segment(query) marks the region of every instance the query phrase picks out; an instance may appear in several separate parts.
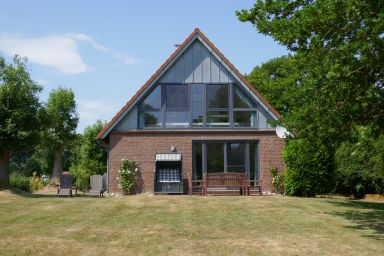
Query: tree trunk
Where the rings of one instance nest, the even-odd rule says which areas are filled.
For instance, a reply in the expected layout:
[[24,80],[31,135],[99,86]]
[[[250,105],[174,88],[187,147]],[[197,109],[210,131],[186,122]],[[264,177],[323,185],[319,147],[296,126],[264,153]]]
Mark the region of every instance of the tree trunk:
[[63,170],[62,162],[63,148],[61,147],[55,147],[54,150],[53,168],[52,179],[52,183],[54,184],[58,184],[59,179],[60,181],[60,176]]
[[0,150],[0,187],[1,187],[5,188],[9,186],[9,164],[10,160],[11,152],[7,150]]

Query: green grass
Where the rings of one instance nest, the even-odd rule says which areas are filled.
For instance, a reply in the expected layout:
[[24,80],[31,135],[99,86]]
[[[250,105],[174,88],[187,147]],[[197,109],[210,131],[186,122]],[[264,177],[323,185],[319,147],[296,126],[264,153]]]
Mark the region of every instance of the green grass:
[[154,196],[146,195],[99,199],[83,197],[71,198],[58,198],[46,195],[13,194],[8,191],[0,191],[0,255],[196,255],[382,255],[384,248],[384,203],[349,200],[281,197],[224,197]]

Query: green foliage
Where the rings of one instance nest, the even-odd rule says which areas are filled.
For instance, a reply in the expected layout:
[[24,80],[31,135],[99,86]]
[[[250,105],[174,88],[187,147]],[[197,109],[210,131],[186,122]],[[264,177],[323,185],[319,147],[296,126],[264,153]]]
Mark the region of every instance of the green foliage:
[[70,168],[70,174],[74,176],[75,180],[75,183],[80,190],[83,191],[87,191],[89,187],[90,183],[89,178],[92,174],[90,170],[82,165],[76,165]]
[[[298,151],[309,155],[287,159],[294,162],[287,163],[286,189],[291,194],[312,195],[318,193],[319,184],[323,183],[322,179],[308,179],[309,175],[304,175],[306,167],[308,172],[313,172],[314,177],[323,177],[326,172],[331,174],[334,153],[342,143],[352,139],[355,126],[370,126],[379,127],[378,132],[384,134],[384,79],[383,75],[384,31],[384,3],[380,1],[343,0],[339,1],[328,0],[308,1],[304,0],[288,1],[284,0],[264,1],[258,0],[250,10],[242,10],[236,14],[242,22],[251,22],[262,33],[272,37],[291,51],[291,55],[273,60],[255,69],[247,78],[279,109],[283,115],[280,121],[290,131],[294,134],[296,142],[288,141],[287,148],[294,144]],[[311,166],[305,167],[310,158],[324,164],[318,168]],[[367,188],[363,180],[359,183],[353,182],[355,189],[359,189],[360,193]],[[376,162],[382,161],[380,155],[375,155]],[[306,149],[307,143],[313,151]],[[295,155],[288,149],[290,156]],[[296,186],[301,182],[303,186]],[[321,155],[321,160],[316,159]],[[336,184],[343,182],[339,180]]]
[[36,191],[43,188],[46,185],[41,177],[38,176],[36,172],[34,172],[32,177],[29,178],[29,191],[31,192]]
[[274,187],[275,192],[280,194],[284,192],[284,183],[285,177],[284,172],[279,172],[278,168],[276,167],[272,167],[271,170],[272,178],[272,183]]
[[103,145],[96,139],[96,135],[102,130],[106,123],[98,120],[95,124],[86,128],[81,138],[79,137],[76,144],[77,146],[73,147],[71,152],[72,152],[70,159],[73,164],[70,168],[70,172],[74,175],[76,179],[76,183],[82,191],[88,189],[89,183],[89,178],[91,175],[98,174],[103,175],[106,171],[107,153]]
[[284,159],[286,164],[285,183],[285,190],[286,194],[296,196],[314,196],[322,193],[329,192],[332,187],[332,178],[333,176],[332,165],[329,161],[330,157],[330,152],[323,144],[316,144],[304,139],[295,139],[288,142],[284,150]]
[[48,101],[46,105],[46,114],[48,126],[48,131],[47,135],[50,143],[53,143],[53,145],[64,145],[68,143],[75,139],[76,135],[76,130],[79,118],[76,108],[75,96],[72,90],[61,87],[51,91]]
[[38,140],[41,127],[41,121],[40,117],[41,111],[41,105],[39,101],[38,95],[41,91],[42,87],[32,80],[27,70],[27,60],[15,56],[12,64],[7,64],[4,59],[0,56],[0,150],[17,151],[21,149],[31,148]]
[[356,197],[362,197],[367,193],[379,193],[384,194],[384,134],[377,138],[368,127],[358,127],[356,137],[356,141],[352,142],[343,142],[336,152],[335,156],[337,181],[336,188],[337,192],[345,194],[352,194]]
[[136,163],[137,162],[124,159],[123,159],[120,166],[119,175],[118,180],[123,190],[124,194],[129,194],[133,193],[135,186],[135,178],[137,167]]
[[255,67],[251,73],[246,77],[249,82],[258,89],[258,91],[262,93],[277,110],[283,115],[295,104],[297,96],[295,87],[299,85],[300,78],[303,72],[300,61],[294,56],[290,55],[276,58],[268,61],[260,66]]
[[13,187],[17,188],[24,191],[30,191],[30,179],[27,177],[23,175],[16,172],[12,172],[9,178],[10,180],[10,186]]

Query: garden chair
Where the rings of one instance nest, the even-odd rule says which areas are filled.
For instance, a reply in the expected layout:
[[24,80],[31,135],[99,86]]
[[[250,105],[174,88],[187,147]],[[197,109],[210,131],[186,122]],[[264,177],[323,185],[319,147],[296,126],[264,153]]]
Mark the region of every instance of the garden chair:
[[57,196],[65,196],[72,197],[73,178],[73,176],[66,174],[60,176],[60,185],[58,185]]
[[102,175],[94,175],[90,176],[90,188],[89,195],[90,197],[93,196],[103,197],[103,193],[106,191],[105,187],[105,183]]
[[188,174],[188,194],[191,195],[195,194],[204,195],[206,194],[205,180],[192,180],[191,174],[189,172]]
[[262,180],[260,179],[256,180],[245,180],[245,189],[246,195],[263,195],[262,190]]

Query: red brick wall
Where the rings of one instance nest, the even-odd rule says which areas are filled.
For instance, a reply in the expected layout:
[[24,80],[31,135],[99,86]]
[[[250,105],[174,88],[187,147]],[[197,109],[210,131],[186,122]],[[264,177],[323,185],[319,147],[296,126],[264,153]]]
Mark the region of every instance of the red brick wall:
[[204,133],[200,134],[195,132],[191,133],[186,132],[182,133],[162,132],[160,131],[156,132],[132,132],[120,133],[114,132],[110,133],[109,146],[109,192],[122,192],[118,184],[117,179],[118,170],[122,159],[134,160],[138,163],[139,169],[137,180],[138,192],[143,191],[154,192],[155,153],[171,153],[171,145],[175,146],[178,153],[182,153],[182,159],[183,177],[186,178],[188,172],[192,173],[192,140],[259,140],[260,174],[263,180],[263,191],[273,191],[270,169],[274,165],[280,170],[284,170],[284,163],[282,157],[282,149],[284,145],[284,141],[276,136],[274,131],[260,131],[247,133],[240,131],[226,133],[222,131],[216,134],[210,133]]

